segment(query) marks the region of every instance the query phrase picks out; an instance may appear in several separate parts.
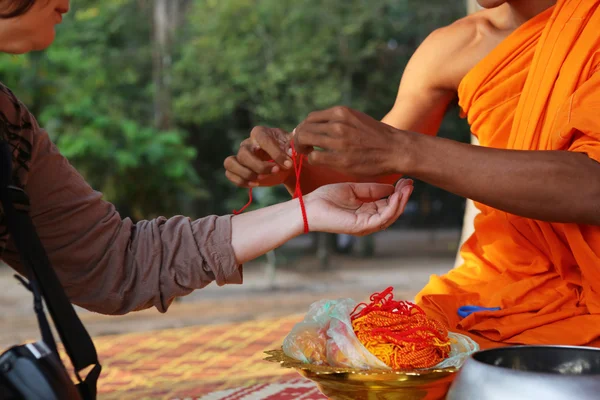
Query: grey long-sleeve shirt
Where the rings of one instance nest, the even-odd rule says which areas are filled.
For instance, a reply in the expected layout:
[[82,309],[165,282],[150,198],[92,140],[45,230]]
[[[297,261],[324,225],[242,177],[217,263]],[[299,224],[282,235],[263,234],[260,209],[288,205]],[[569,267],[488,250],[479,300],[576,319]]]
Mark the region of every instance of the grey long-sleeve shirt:
[[[154,306],[161,312],[165,311],[175,297],[186,295],[215,281],[218,285],[242,283],[242,267],[237,265],[231,243],[231,216],[211,216],[193,221],[186,217],[160,218],[135,224],[130,219],[122,219],[112,204],[102,200],[102,195],[92,189],[60,153],[45,131],[39,127],[35,119],[7,88],[0,84],[0,140],[7,140],[13,149],[13,178],[16,185],[24,189],[31,199],[30,215],[57,274],[72,302],[87,309],[106,314],[121,314]],[[6,232],[3,221],[0,219],[0,246],[3,250],[1,258],[16,270],[21,271],[19,255]]]

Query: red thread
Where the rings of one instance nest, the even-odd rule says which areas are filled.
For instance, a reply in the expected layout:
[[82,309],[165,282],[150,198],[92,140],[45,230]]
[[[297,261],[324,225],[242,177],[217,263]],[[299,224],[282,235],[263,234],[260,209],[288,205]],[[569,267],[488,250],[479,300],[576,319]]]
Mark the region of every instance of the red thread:
[[[351,313],[351,320],[353,321],[375,311],[392,314],[392,315],[411,316],[418,314],[425,315],[424,310],[414,303],[403,301],[397,301],[393,300],[393,287],[389,287],[381,293],[372,294],[370,298],[371,304],[359,303]],[[399,339],[401,338],[406,341],[411,341],[405,338],[416,332],[424,330],[430,332],[441,340],[439,333],[429,327],[423,326],[407,330],[401,333],[396,333],[392,335]],[[384,333],[386,328],[380,329],[373,329],[371,333]]]
[[234,210],[233,213],[234,215],[238,215],[244,212],[251,204],[253,200],[252,192],[252,188],[249,188],[248,192],[249,200],[240,210]]
[[359,340],[369,351],[389,366],[396,370],[432,367],[449,356],[451,349],[451,344],[446,327],[436,320],[428,318],[423,309],[413,303],[406,301],[397,301],[393,299],[393,288],[389,287],[381,293],[376,293],[371,296],[369,304],[361,303],[351,312],[351,318],[353,329]]
[[303,161],[303,157],[301,154],[298,161],[298,155],[295,149],[293,139],[291,142],[292,158],[294,166],[296,177],[296,183],[295,190],[293,198],[298,198],[300,203],[301,209],[304,225],[304,233],[309,233],[309,226],[301,189],[300,177],[302,166]]
[[[296,151],[292,140],[291,142],[292,158],[296,178],[296,182],[295,191],[293,195],[293,199],[298,198],[300,205],[303,219],[304,227],[304,233],[309,233],[309,225],[302,193],[301,189],[300,178],[303,160],[303,156],[301,155],[299,156]],[[238,215],[244,212],[251,204],[253,200],[252,192],[252,188],[249,188],[248,195],[249,193],[249,201],[239,210],[234,210],[233,213],[234,215]]]

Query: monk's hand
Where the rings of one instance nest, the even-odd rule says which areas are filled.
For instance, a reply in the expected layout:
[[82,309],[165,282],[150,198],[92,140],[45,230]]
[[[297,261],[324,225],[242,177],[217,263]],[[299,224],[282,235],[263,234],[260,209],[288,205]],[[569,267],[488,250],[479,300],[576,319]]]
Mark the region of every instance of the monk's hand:
[[310,230],[333,233],[341,233],[361,236],[385,229],[395,222],[403,212],[413,189],[413,182],[408,179],[401,179],[395,186],[391,185],[372,183],[347,183],[327,185],[317,189],[305,197],[306,209]]
[[374,119],[363,113],[344,107],[335,107],[330,109],[311,113],[294,131],[294,143],[298,152],[307,154],[310,164],[328,167],[354,176],[369,177],[401,173],[398,169],[398,159],[402,153],[397,150],[402,148],[403,132]]
[[227,178],[233,183],[240,187],[273,186],[283,183],[288,177],[293,168],[292,159],[286,154],[289,147],[290,134],[280,129],[264,127],[255,127],[251,132],[250,137],[241,143],[237,155],[228,157],[224,163]]

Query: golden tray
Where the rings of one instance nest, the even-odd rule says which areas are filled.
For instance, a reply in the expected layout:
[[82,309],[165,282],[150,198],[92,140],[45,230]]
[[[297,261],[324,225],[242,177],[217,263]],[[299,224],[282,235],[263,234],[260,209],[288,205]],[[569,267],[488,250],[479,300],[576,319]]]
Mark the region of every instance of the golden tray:
[[444,400],[452,382],[456,376],[457,368],[449,368],[414,371],[363,370],[348,368],[341,368],[306,364],[285,355],[282,349],[265,351],[268,356],[265,360],[278,363],[284,368],[292,368],[305,377],[315,382],[319,390],[331,400]]

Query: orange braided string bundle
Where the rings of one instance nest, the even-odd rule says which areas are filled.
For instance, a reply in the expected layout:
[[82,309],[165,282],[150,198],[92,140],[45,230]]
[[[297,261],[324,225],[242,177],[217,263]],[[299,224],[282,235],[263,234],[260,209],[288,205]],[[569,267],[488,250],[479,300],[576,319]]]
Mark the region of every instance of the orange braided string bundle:
[[433,367],[448,357],[451,349],[451,342],[449,338],[447,329],[439,322],[429,318],[421,308],[410,302],[393,300],[393,288],[389,287],[381,293],[372,294],[370,304],[360,303],[351,314],[351,318],[354,331],[361,343],[374,355],[390,367],[396,370],[427,368]]

